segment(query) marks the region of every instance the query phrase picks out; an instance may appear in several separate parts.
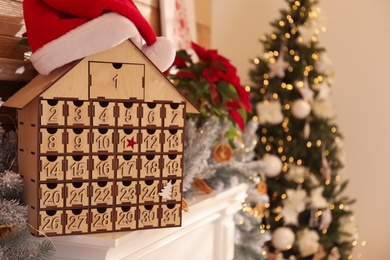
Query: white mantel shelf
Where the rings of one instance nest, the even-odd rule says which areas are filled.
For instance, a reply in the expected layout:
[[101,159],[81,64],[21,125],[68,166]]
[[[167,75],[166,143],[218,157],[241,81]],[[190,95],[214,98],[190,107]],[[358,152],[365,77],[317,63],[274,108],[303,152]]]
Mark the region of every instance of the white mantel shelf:
[[83,260],[91,259],[96,260],[104,259],[109,260],[157,260],[232,260],[234,252],[234,229],[233,215],[242,207],[241,202],[246,196],[247,187],[244,183],[223,192],[209,195],[199,194],[190,205],[189,212],[183,212],[182,227],[164,228],[126,232],[118,232],[95,234],[51,237],[56,247],[57,253],[55,259],[68,260],[72,259]]

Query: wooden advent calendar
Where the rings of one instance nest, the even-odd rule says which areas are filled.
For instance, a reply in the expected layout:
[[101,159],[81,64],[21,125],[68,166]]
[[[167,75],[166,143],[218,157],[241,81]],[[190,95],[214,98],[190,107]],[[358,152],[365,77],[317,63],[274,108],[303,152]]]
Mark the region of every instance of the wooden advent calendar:
[[56,70],[47,76],[39,75],[3,105],[18,108],[19,172],[23,178],[24,186],[23,202],[28,206],[28,223],[32,226],[31,231],[35,236],[48,235],[60,235],[181,226],[184,138],[185,114],[198,112],[143,54],[129,40],[105,52],[92,55]]

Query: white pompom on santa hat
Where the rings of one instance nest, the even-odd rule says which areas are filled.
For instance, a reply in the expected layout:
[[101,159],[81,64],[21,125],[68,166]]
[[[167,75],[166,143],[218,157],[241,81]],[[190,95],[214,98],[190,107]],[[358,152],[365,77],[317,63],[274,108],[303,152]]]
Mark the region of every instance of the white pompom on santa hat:
[[[131,0],[23,0],[24,16],[28,40],[33,53],[30,58],[33,65],[40,74],[47,75],[53,70],[73,61],[111,48],[129,39],[142,50],[145,55],[163,72],[172,64],[175,57],[175,49],[173,43],[165,37],[156,37],[155,32]],[[146,44],[142,46],[142,38]]]

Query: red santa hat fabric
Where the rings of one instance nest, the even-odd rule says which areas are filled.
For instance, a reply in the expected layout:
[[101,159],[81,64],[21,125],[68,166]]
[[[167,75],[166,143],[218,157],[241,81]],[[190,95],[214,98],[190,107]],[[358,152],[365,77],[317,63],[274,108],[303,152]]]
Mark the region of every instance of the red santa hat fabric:
[[[48,75],[51,71],[68,63],[86,56],[109,49],[128,39],[137,45],[144,53],[161,71],[165,71],[173,62],[175,55],[175,50],[171,41],[164,37],[157,37],[149,24],[131,0],[24,0],[23,4],[25,21],[29,43],[33,52],[30,59],[37,71],[44,75]],[[146,42],[142,46],[142,39]]]

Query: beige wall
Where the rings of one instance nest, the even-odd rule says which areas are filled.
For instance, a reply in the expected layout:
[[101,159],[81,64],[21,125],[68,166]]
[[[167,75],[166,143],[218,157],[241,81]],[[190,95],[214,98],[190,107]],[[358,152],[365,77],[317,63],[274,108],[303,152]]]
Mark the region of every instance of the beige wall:
[[[338,115],[337,123],[344,136],[347,159],[346,177],[351,180],[347,193],[359,201],[352,207],[360,225],[360,239],[355,251],[354,259],[375,260],[390,260],[390,248],[389,244],[390,224],[390,110],[388,106],[390,97],[390,53],[389,49],[390,35],[390,1],[386,0],[359,1],[353,0],[333,1],[323,0],[321,6],[323,15],[326,19],[325,24],[328,30],[325,34],[321,35],[320,42],[326,49],[333,63],[336,74],[333,96]],[[285,0],[213,0],[212,21],[212,46],[231,59],[238,69],[244,84],[249,82],[247,74],[250,67],[250,60],[262,52],[262,46],[257,40],[265,33],[270,32],[269,22],[279,17],[278,9],[285,6]],[[361,246],[362,241],[367,241],[366,247]]]

